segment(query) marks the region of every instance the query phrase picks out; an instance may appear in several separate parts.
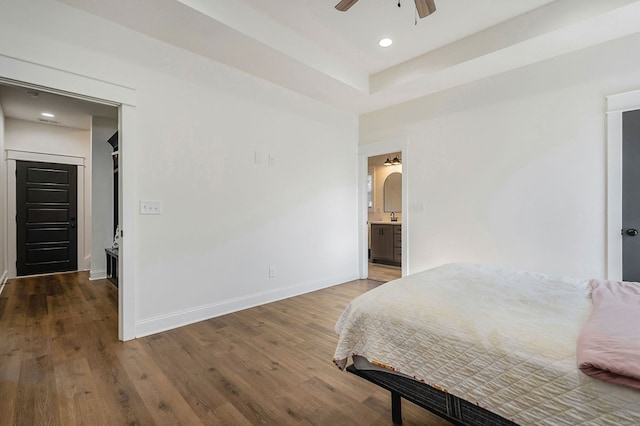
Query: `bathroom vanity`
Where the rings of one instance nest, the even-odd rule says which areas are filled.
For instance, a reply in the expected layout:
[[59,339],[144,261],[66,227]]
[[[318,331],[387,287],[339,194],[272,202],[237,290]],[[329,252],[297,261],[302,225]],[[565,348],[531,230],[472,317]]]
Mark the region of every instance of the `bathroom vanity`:
[[397,266],[401,266],[402,254],[402,225],[398,223],[386,222],[371,222],[371,262]]

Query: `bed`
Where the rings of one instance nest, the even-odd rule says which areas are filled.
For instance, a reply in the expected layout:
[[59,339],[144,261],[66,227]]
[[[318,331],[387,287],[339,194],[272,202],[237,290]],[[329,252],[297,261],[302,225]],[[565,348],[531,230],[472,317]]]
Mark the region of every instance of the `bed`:
[[467,264],[448,264],[387,283],[356,298],[347,306],[335,326],[339,337],[334,357],[334,364],[391,391],[393,421],[401,423],[400,399],[404,398],[416,403],[457,424],[468,425],[545,425],[640,425],[640,390],[595,379],[581,372],[577,366],[576,343],[592,311],[590,281],[541,274],[492,266]]

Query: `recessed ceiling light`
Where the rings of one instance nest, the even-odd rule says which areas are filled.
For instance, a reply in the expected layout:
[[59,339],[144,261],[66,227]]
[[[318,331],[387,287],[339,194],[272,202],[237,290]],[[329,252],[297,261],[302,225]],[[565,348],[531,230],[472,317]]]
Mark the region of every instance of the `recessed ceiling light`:
[[45,117],[51,118],[55,117],[55,115],[51,113],[46,112],[42,112],[41,115]]
[[379,41],[379,46],[384,47],[388,47],[392,45],[393,41],[389,38],[384,38]]

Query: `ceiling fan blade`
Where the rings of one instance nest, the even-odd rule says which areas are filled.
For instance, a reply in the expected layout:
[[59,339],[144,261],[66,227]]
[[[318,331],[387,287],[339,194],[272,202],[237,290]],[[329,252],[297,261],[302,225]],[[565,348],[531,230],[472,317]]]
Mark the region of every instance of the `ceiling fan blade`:
[[435,0],[415,0],[416,9],[417,9],[419,17],[423,18],[431,14],[436,11]]
[[342,11],[346,11],[354,5],[358,0],[341,0],[335,7],[337,10]]

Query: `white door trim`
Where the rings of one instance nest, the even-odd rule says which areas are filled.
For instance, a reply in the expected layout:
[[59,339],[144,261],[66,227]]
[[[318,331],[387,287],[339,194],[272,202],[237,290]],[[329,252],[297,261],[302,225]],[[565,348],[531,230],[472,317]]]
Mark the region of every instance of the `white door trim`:
[[367,189],[368,157],[386,154],[393,152],[401,152],[402,164],[402,258],[401,266],[403,276],[410,274],[409,261],[409,235],[408,231],[410,223],[408,180],[409,173],[408,162],[408,144],[405,138],[372,144],[363,145],[359,146],[358,181],[358,218],[359,230],[358,228],[359,242],[358,246],[359,252],[359,265],[360,279],[368,278],[368,208]]
[[622,113],[627,111],[640,109],[640,90],[613,95],[606,97],[607,107],[606,113],[607,117],[607,251],[606,270],[607,278],[611,280],[622,280],[622,237],[621,233],[622,223]]
[[65,70],[28,60],[24,60],[0,54],[0,81],[15,85],[37,88],[41,90],[115,106],[119,106],[120,169],[120,224],[124,235],[120,241],[119,260],[118,323],[118,335],[120,340],[129,340],[136,337],[135,306],[135,285],[136,209],[135,162],[136,126],[136,89],[121,84],[98,79],[69,70]]
[[12,225],[7,226],[7,242],[8,278],[14,278],[17,274],[16,266],[17,256],[17,229],[15,220],[10,220],[16,217],[17,212],[16,199],[16,161],[26,161],[43,162],[72,165],[78,166],[77,179],[77,207],[76,211],[77,217],[77,260],[78,270],[83,264],[85,256],[85,234],[86,230],[85,209],[85,165],[86,159],[82,157],[41,153],[6,149],[7,167],[7,214],[8,220]]

